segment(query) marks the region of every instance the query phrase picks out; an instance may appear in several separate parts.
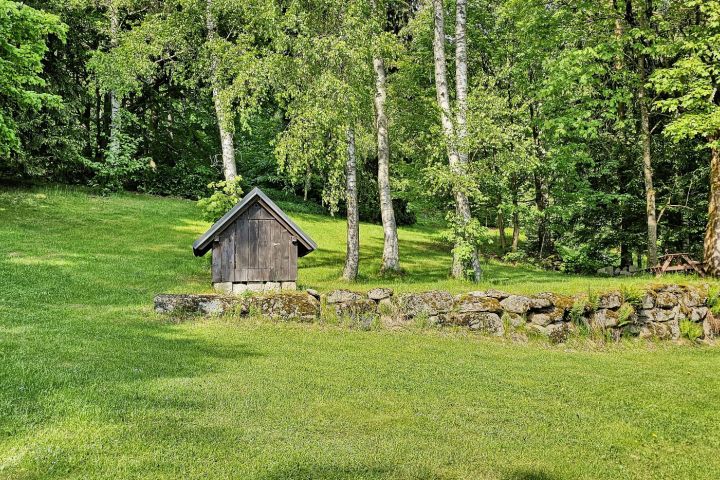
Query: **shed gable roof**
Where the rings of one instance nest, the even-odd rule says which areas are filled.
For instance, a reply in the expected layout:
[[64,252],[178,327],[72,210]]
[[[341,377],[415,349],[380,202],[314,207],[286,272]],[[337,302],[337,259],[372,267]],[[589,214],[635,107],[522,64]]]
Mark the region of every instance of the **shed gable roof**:
[[215,223],[200,237],[193,243],[193,252],[195,256],[202,256],[210,250],[213,240],[244,213],[250,206],[256,203],[260,203],[264,207],[287,229],[298,238],[298,256],[303,256],[315,250],[317,246],[313,240],[304,232],[265,194],[259,188],[255,187],[237,204]]

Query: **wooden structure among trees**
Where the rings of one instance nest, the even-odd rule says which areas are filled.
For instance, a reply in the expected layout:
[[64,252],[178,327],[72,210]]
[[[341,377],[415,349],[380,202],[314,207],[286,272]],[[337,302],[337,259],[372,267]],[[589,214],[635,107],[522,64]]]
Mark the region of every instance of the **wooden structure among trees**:
[[265,290],[294,289],[297,276],[297,259],[317,249],[315,242],[306,234],[271,200],[259,188],[254,188],[234,207],[229,211],[192,245],[195,256],[202,256],[212,249],[212,281],[216,289],[228,293],[239,293],[249,290],[254,291]]
[[658,264],[650,269],[657,277],[669,272],[682,273],[696,273],[704,278],[705,274],[702,263],[692,259],[688,253],[672,253],[660,256]]

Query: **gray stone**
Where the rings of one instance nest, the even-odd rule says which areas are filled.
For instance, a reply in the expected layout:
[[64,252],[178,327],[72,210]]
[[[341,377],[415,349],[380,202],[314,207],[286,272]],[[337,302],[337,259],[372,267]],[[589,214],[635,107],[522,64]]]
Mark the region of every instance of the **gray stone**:
[[232,287],[232,293],[236,295],[239,295],[244,293],[248,291],[248,287],[247,284],[243,283],[234,283]]
[[532,323],[529,323],[526,328],[528,332],[532,332],[547,336],[548,335],[548,331],[546,327],[544,326]]
[[703,321],[706,317],[708,312],[708,308],[706,307],[694,307],[696,308],[692,308],[690,315],[690,320],[694,322],[698,322]]
[[254,296],[249,299],[249,309],[255,309],[261,314],[275,319],[288,320],[311,321],[315,320],[320,314],[320,303],[315,297],[298,292],[285,292],[258,296]]
[[599,301],[598,306],[601,309],[615,309],[620,307],[622,303],[622,296],[620,292],[609,292],[599,297]]
[[420,293],[410,293],[400,296],[398,300],[398,307],[401,314],[408,318],[412,318],[418,315],[423,314],[429,316],[434,316],[447,313],[452,310],[454,301],[453,297],[449,292],[443,291],[431,291]]
[[552,307],[554,303],[555,296],[550,293],[541,293],[530,298],[530,307],[533,309],[543,309]]
[[308,295],[309,295],[317,299],[318,300],[320,300],[321,297],[319,292],[317,290],[311,289],[307,289],[306,291]]
[[485,296],[492,298],[499,299],[497,300],[502,300],[510,296],[510,294],[495,289],[491,289],[484,292]]
[[680,304],[688,308],[697,307],[703,305],[705,302],[703,296],[696,289],[691,287],[687,287],[687,289],[680,299]]
[[632,264],[627,267],[627,271],[632,274],[634,274],[638,272],[639,270],[637,266]]
[[502,309],[510,313],[523,314],[527,313],[530,308],[531,303],[528,297],[514,295],[510,295],[510,296],[504,299],[500,303]]
[[281,286],[280,282],[266,282],[263,286],[263,291],[268,292],[280,292],[281,290]]
[[372,300],[379,301],[391,297],[393,294],[393,290],[389,288],[384,288],[377,288],[371,289],[368,293],[368,298]]
[[154,308],[156,312],[161,313],[190,314],[197,314],[212,315],[221,314],[229,310],[233,303],[231,298],[226,296],[215,294],[181,294],[177,295],[169,294],[161,294],[154,297]]
[[528,317],[529,321],[534,325],[542,326],[546,326],[553,322],[553,321],[549,314],[545,313],[537,312],[531,312]]
[[524,316],[517,314],[509,312],[504,312],[503,317],[504,318],[506,317],[512,327],[517,328],[525,324],[526,320]]
[[655,298],[651,293],[648,293],[644,294],[641,300],[641,308],[644,309],[650,309],[654,308],[655,304]]
[[484,312],[476,312],[478,313],[469,314],[467,315],[472,315],[468,322],[468,325],[471,330],[477,330],[487,332],[499,336],[504,335],[505,331],[503,323],[498,315],[494,313]]
[[503,309],[500,303],[497,299],[489,297],[474,296],[472,295],[466,294],[456,296],[454,302],[455,308],[459,313],[476,312],[488,312],[501,313]]
[[290,281],[283,281],[285,282],[281,282],[281,290],[285,291],[289,290],[290,291],[295,291],[297,288],[296,282]]
[[326,300],[327,304],[348,303],[358,301],[364,299],[363,295],[358,293],[347,290],[340,289],[342,290],[335,290],[331,292],[327,295]]
[[216,282],[218,283],[213,283],[213,286],[214,290],[220,293],[227,294],[231,294],[233,291],[233,286],[232,282]]
[[677,296],[670,292],[666,291],[658,292],[655,299],[656,306],[662,308],[671,308],[676,306],[679,304]]
[[674,341],[675,340],[679,339],[681,334],[678,320],[675,319],[675,320],[668,321],[667,324],[670,330],[671,337]]
[[264,291],[264,284],[261,282],[248,282],[247,285],[247,291],[252,292],[260,292]]
[[679,313],[679,309],[670,310],[657,308],[644,310],[640,310],[638,313],[638,320],[641,322],[655,322],[659,323],[666,322],[672,320],[676,318],[676,314]]
[[601,268],[597,270],[596,274],[603,276],[613,276],[614,272],[614,268],[612,266],[608,266],[608,267]]
[[613,327],[618,325],[618,314],[614,311],[606,308],[602,308],[594,312],[591,320],[592,324],[600,328],[606,328]]
[[565,323],[559,322],[557,323],[552,323],[546,326],[546,331],[548,335],[551,335],[556,332],[565,330],[570,333],[570,326]]

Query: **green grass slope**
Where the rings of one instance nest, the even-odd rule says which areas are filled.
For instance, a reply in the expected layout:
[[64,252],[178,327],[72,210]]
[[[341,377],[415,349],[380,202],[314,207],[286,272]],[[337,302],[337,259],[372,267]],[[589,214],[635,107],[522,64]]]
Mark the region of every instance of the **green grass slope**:
[[[387,479],[635,479],[720,478],[719,350],[665,345],[607,347],[598,351],[546,347],[538,343],[518,344],[449,332],[359,332],[327,326],[213,319],[174,324],[152,313],[151,300],[154,292],[206,290],[209,272],[207,259],[193,259],[189,244],[205,227],[190,202],[131,195],[101,198],[68,189],[0,192],[0,479],[98,478]],[[460,290],[470,285],[446,280],[447,258],[433,233],[419,228],[400,231],[408,276],[397,285],[400,289],[441,287]],[[302,283],[326,289],[341,285],[336,279],[342,263],[342,222],[302,215],[295,218],[318,242],[321,248],[301,266]],[[381,239],[379,227],[363,225],[367,286],[373,285]],[[504,285],[533,292],[533,272],[528,269]],[[543,290],[560,286],[570,277],[540,274]],[[488,267],[488,277],[495,271],[510,271],[500,265]]]

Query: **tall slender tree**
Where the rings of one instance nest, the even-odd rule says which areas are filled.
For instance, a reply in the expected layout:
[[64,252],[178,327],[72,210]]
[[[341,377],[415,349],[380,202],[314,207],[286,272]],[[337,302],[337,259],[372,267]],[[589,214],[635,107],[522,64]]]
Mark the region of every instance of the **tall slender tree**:
[[[466,147],[463,143],[466,136],[467,88],[466,0],[459,0],[456,5],[456,84],[458,99],[458,116],[456,120],[460,133],[456,129],[453,121],[447,77],[447,68],[445,50],[446,38],[445,34],[444,7],[442,0],[433,0],[433,11],[434,27],[433,42],[434,64],[436,94],[451,172],[459,179],[466,175],[467,159]],[[460,181],[453,186],[456,212],[464,226],[472,220],[469,198],[461,186]],[[456,245],[453,258],[452,275],[456,278],[464,277],[464,266]],[[482,275],[477,249],[471,253],[471,265],[474,280],[479,281]]]
[[221,97],[221,90],[219,84],[218,74],[219,62],[217,55],[213,50],[215,41],[217,37],[216,27],[217,28],[216,14],[213,7],[213,0],[206,0],[206,20],[207,38],[208,44],[211,50],[210,71],[210,80],[212,91],[212,96],[216,114],[221,144],[223,168],[224,177],[226,181],[230,181],[234,180],[237,174],[235,156],[233,119],[228,107]]

